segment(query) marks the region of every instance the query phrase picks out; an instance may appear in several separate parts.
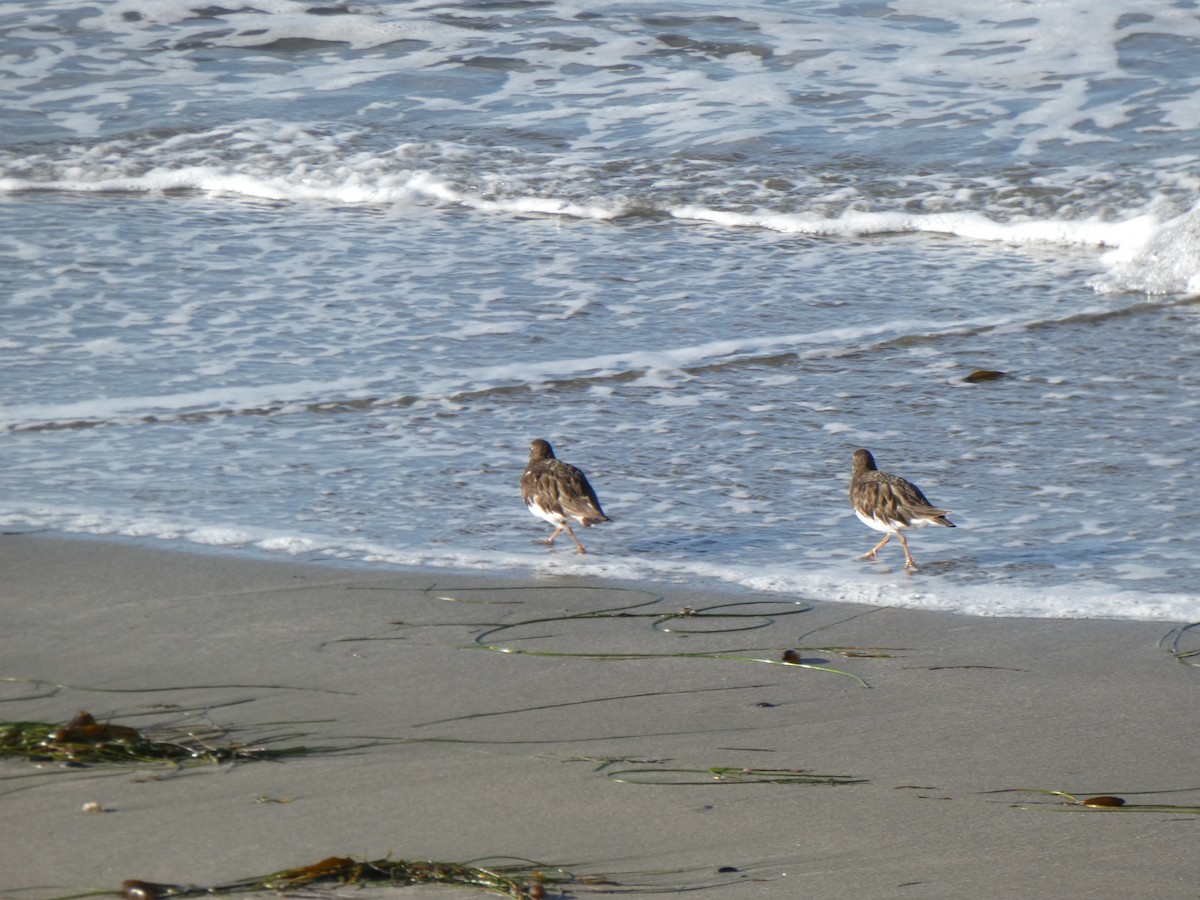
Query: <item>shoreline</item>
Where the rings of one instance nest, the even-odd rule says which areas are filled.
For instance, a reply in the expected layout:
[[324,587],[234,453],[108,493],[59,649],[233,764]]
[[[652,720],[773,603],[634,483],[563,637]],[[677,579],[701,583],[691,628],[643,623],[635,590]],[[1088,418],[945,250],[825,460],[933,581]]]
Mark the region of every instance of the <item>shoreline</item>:
[[[1101,607],[1089,598],[1087,581],[1058,591],[1080,597],[1080,603],[1066,603],[1060,608],[1038,601],[1038,587],[994,586],[981,595],[978,583],[958,584],[944,578],[944,563],[935,563],[914,578],[886,561],[877,569],[859,555],[837,572],[823,574],[810,595],[805,586],[789,587],[772,579],[765,585],[760,581],[731,579],[709,571],[683,573],[674,569],[643,571],[596,570],[591,563],[609,559],[603,550],[581,558],[583,566],[576,566],[576,554],[559,547],[545,552],[544,560],[402,561],[375,556],[329,555],[319,549],[297,552],[250,543],[212,543],[180,537],[168,538],[111,533],[66,532],[50,528],[16,527],[0,535],[95,543],[224,559],[237,558],[266,565],[297,564],[378,575],[384,572],[417,578],[455,576],[512,582],[533,581],[625,586],[654,585],[665,591],[684,591],[736,598],[759,596],[779,598],[800,597],[822,606],[843,606],[850,609],[894,608],[971,618],[1006,618],[1037,621],[1050,620],[1144,622],[1175,626],[1197,621],[1194,595],[1139,593],[1124,587]],[[830,583],[853,589],[828,591]],[[972,596],[968,603],[961,600],[963,592]]]
[[[198,766],[65,769],[4,760],[0,818],[11,837],[0,849],[0,895],[39,900],[137,880],[213,885],[340,856],[464,861],[497,856],[519,857],[620,883],[670,890],[708,886],[710,896],[1014,897],[1181,896],[1195,889],[1189,863],[1200,815],[1136,806],[1198,806],[1191,719],[1199,673],[1159,646],[1172,623],[1119,620],[980,618],[949,613],[820,603],[804,609],[777,595],[553,577],[519,579],[464,572],[370,571],[352,563],[262,560],[235,553],[153,548],[125,541],[34,533],[0,535],[3,719],[65,722],[84,708],[101,720],[141,728],[210,726],[242,740],[334,748],[333,752],[285,760]],[[737,780],[741,769],[838,774],[854,784],[803,784]],[[1068,807],[1037,791],[1121,795],[1128,809]],[[465,896],[447,888],[412,887],[399,896]],[[790,649],[802,664],[781,664]]]

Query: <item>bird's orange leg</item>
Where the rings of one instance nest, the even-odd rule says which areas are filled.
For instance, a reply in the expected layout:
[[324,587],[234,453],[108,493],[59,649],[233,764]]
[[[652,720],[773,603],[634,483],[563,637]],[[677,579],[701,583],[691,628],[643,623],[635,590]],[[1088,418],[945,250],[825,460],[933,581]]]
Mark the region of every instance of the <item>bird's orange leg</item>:
[[914,562],[909,551],[906,539],[902,533],[897,533],[901,540],[906,558],[906,569],[915,571],[917,567]]
[[550,537],[544,540],[537,542],[539,543],[543,543],[548,545],[552,545],[554,541],[562,531],[564,527],[559,526]]
[[584,554],[587,552],[583,545],[581,544],[570,527],[570,526],[565,524],[561,527],[565,529],[577,546],[579,553]]
[[890,541],[892,534],[888,533],[885,538],[870,551],[861,557],[863,559],[870,559],[874,558],[879,550]]

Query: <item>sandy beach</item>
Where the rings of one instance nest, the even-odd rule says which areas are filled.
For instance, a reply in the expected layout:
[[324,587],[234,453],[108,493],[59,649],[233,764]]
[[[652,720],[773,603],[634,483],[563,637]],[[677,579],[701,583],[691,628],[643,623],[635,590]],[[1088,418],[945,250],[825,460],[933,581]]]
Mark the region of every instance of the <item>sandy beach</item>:
[[[500,857],[526,859],[612,884],[569,886],[569,896],[704,888],[699,896],[739,898],[1176,898],[1200,896],[1194,860],[1200,817],[1188,811],[1136,807],[1200,805],[1196,736],[1200,672],[1163,649],[1172,623],[970,618],[877,607],[797,604],[804,598],[533,577],[519,581],[447,572],[411,572],[165,550],[124,543],[33,535],[0,536],[0,697],[5,721],[66,722],[80,710],[122,725],[217,730],[241,741],[334,749],[297,758],[190,766],[59,768],[14,759],[0,763],[0,896],[37,900],[95,889],[119,890],[124,879],[212,886],[337,856],[419,858],[458,862]],[[1121,796],[1125,809],[1088,809],[1036,791]],[[768,769],[836,776],[847,783],[799,783],[764,778]],[[419,887],[394,890],[402,897],[474,896],[460,889]]]

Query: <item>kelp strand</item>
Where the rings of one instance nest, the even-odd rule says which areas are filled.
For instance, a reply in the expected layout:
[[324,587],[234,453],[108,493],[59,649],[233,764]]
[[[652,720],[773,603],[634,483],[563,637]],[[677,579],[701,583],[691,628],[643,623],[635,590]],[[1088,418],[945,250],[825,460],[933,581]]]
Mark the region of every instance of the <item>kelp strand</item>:
[[[864,688],[870,687],[864,680],[851,673],[820,664],[800,662],[797,656],[780,659],[772,659],[740,652],[603,652],[540,650],[518,648],[498,642],[494,636],[517,628],[555,623],[604,619],[651,619],[651,627],[658,631],[693,634],[751,630],[771,625],[778,616],[792,615],[810,610],[812,605],[802,601],[765,601],[761,600],[719,604],[703,608],[686,607],[668,612],[642,610],[663,600],[661,596],[637,603],[567,615],[542,617],[492,627],[476,636],[475,643],[481,648],[500,653],[556,658],[574,658],[598,660],[681,659],[714,659],[796,667],[848,677]],[[672,622],[700,620],[757,619],[755,624],[715,629],[670,627]],[[785,606],[769,615],[762,612],[731,611],[740,607]],[[852,648],[861,654],[869,648]]]
[[717,766],[705,769],[697,768],[671,768],[653,767],[620,769],[607,772],[605,777],[617,783],[630,784],[679,785],[746,784],[835,785],[846,785],[866,783],[866,779],[842,775],[820,774],[801,769],[754,768]]
[[1179,663],[1194,667],[1200,667],[1200,647],[1185,650],[1182,645],[1185,638],[1196,637],[1200,632],[1200,623],[1193,623],[1177,627],[1162,638],[1160,646],[1165,644],[1168,650]]

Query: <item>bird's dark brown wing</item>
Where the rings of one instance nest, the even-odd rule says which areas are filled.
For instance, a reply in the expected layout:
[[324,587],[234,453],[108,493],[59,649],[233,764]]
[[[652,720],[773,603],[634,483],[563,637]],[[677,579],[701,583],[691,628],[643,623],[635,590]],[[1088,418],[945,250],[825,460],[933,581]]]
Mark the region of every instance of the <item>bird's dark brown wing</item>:
[[933,507],[919,488],[904,478],[877,471],[866,471],[853,481],[851,487],[851,497],[856,509],[866,516],[907,526],[919,519],[927,519],[949,527],[955,527],[946,517],[950,511]]
[[521,478],[522,493],[527,506],[534,502],[545,511],[575,519],[588,526],[608,520],[608,516],[604,514],[594,490],[581,470],[556,458],[532,462]]

